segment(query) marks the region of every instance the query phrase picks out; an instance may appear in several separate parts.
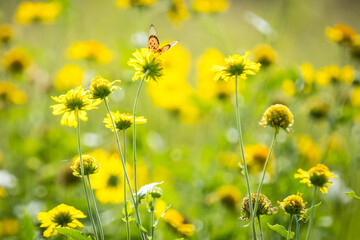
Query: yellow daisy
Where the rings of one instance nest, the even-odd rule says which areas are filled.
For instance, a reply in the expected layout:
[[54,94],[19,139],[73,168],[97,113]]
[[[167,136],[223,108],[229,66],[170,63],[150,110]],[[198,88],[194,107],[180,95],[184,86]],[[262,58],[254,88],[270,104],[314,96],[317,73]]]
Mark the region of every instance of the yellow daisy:
[[300,215],[304,216],[305,212],[305,208],[306,202],[304,203],[300,193],[295,194],[297,195],[292,195],[287,197],[282,201],[284,202],[278,202],[278,203],[282,209],[283,209],[286,214],[296,215]]
[[[128,113],[121,113],[118,111],[116,112],[111,112],[112,115],[116,126],[117,131],[120,131],[128,128],[132,125],[133,121],[133,115],[132,115]],[[114,131],[110,116],[111,115],[107,114],[107,118],[105,118],[103,122],[106,124],[105,127],[110,129],[113,131]],[[135,120],[135,124],[145,124],[147,121],[148,120],[143,117],[136,117]]]
[[270,125],[270,126],[275,128],[277,132],[278,132],[280,128],[283,128],[286,132],[290,132],[294,122],[293,116],[291,112],[285,105],[280,104],[276,104],[271,106],[270,106],[265,112],[260,122],[260,126],[266,127],[266,125]]

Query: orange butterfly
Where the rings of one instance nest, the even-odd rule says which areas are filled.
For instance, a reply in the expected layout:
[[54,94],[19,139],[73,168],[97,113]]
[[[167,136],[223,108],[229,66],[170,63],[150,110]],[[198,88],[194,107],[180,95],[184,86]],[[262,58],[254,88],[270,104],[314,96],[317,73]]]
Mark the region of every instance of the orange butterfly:
[[165,52],[178,43],[178,41],[171,42],[171,43],[159,48],[159,41],[154,25],[151,24],[149,29],[148,48],[150,50],[154,52],[154,53],[158,53],[159,55]]

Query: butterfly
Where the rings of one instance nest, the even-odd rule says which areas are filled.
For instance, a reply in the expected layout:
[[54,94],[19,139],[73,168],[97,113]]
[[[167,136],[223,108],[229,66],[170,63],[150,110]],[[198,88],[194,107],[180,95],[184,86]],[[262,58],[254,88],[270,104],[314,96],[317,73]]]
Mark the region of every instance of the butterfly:
[[154,52],[154,53],[158,53],[159,55],[165,52],[178,43],[178,41],[174,41],[160,48],[159,47],[160,42],[159,41],[154,25],[151,24],[149,29],[148,48],[150,50]]

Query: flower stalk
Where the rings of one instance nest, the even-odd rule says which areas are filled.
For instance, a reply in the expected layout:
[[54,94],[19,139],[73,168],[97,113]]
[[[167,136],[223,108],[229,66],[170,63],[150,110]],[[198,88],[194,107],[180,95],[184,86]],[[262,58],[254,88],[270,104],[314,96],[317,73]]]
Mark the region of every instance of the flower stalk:
[[294,215],[290,214],[290,221],[288,229],[287,238],[287,240],[290,240],[290,236],[292,224],[293,216]]
[[[130,240],[130,227],[128,211],[127,206],[127,199],[126,178],[124,174],[124,200],[125,210],[126,226],[127,240]],[[126,129],[123,129],[123,136],[124,160],[126,164]]]
[[309,224],[306,237],[306,240],[309,240],[310,236],[310,234],[313,222],[314,214],[315,210],[315,206],[314,206],[315,204],[317,191],[318,187],[316,186],[315,185],[314,191],[312,203],[311,208],[311,210],[312,208],[310,217],[309,222]]

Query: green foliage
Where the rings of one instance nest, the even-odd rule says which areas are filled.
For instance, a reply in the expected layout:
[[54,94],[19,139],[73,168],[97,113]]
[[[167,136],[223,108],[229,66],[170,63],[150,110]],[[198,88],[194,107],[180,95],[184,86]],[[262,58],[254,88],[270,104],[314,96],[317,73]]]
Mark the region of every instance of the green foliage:
[[[285,238],[287,238],[288,232],[284,226],[278,224],[272,225],[271,225],[268,223],[267,222],[268,227],[274,231],[278,233]],[[290,238],[292,239],[295,235],[295,233],[293,232],[290,233]]]

